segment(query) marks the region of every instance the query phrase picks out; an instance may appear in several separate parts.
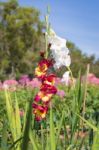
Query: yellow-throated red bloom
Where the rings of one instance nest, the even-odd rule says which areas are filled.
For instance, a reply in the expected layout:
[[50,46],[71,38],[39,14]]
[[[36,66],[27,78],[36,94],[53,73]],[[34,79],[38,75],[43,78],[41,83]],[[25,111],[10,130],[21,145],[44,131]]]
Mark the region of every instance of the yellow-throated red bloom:
[[46,85],[45,83],[41,85],[40,91],[43,91],[50,94],[56,94],[57,90],[55,86],[47,84]]
[[53,94],[44,92],[45,91],[39,91],[37,95],[36,95],[34,100],[37,102],[41,101],[40,100],[46,103],[47,102],[50,100]]
[[39,121],[45,118],[46,116],[47,110],[48,112],[48,107],[47,106],[43,106],[35,104],[33,104],[32,107],[34,108],[33,111],[33,112],[35,115],[36,120]]
[[38,77],[43,77],[45,75],[48,68],[46,64],[41,65],[43,66],[38,66],[35,70],[35,75]]
[[46,73],[46,72],[48,69],[52,64],[51,60],[44,59],[40,61],[37,68],[35,70],[35,75],[38,77],[43,77]]
[[51,75],[45,76],[44,77],[42,80],[44,84],[50,85],[54,85],[56,76],[53,74],[49,74]]

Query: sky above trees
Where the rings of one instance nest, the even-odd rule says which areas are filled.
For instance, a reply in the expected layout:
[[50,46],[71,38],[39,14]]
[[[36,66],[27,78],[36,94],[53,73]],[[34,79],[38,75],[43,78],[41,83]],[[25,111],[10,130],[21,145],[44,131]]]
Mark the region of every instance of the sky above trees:
[[42,17],[40,18],[44,19],[44,13],[45,15],[47,5],[49,4],[51,8],[50,21],[53,28],[57,33],[58,34],[63,37],[70,40],[76,44],[79,48],[83,50],[83,52],[87,53],[88,54],[95,54],[99,59],[99,0],[19,0],[19,3],[22,5],[36,6],[35,7],[40,9]]

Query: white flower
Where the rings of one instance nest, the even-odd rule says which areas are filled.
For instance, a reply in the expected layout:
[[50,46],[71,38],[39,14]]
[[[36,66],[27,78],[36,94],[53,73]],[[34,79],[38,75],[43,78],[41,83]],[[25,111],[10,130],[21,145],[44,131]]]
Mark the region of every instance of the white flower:
[[54,35],[50,35],[52,36],[48,36],[48,40],[50,44],[55,45],[56,45],[62,48],[62,47],[66,47],[66,40],[59,37],[60,36]]
[[61,82],[66,83],[64,84],[69,85],[69,78],[70,80],[69,75],[69,71],[66,71],[63,75],[62,80],[61,78]]
[[51,28],[51,31],[49,35],[48,36],[48,43],[52,44],[51,45],[50,49],[52,53],[52,57],[54,58],[55,62],[54,67],[56,68],[60,68],[62,66],[70,66],[71,62],[70,56],[69,55],[69,51],[67,47],[66,46],[66,40],[62,38],[61,38],[55,34],[55,33]]
[[49,35],[52,35],[50,36],[54,35],[53,36],[56,35],[55,31],[51,28],[50,29]]
[[63,58],[63,65],[69,67],[71,63],[71,59],[69,55],[65,55],[61,58]]

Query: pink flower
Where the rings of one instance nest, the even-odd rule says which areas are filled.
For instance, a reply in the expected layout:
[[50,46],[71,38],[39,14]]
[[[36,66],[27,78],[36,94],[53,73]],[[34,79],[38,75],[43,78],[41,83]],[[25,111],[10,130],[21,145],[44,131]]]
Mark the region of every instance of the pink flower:
[[15,80],[5,80],[3,83],[3,88],[7,88],[16,87],[18,84],[19,83]]
[[61,84],[61,78],[56,77],[55,80],[55,86],[59,86],[57,85]]
[[87,79],[89,83],[99,85],[99,78],[98,78],[93,74],[89,74],[88,77],[88,79]]
[[34,88],[39,88],[41,86],[41,82],[36,78],[35,78],[31,81],[27,82],[27,86]]
[[62,90],[58,90],[57,93],[57,95],[61,97],[62,99],[65,95],[65,92]]
[[20,117],[23,117],[24,116],[24,112],[25,111],[21,110],[20,110],[19,114],[20,112]]

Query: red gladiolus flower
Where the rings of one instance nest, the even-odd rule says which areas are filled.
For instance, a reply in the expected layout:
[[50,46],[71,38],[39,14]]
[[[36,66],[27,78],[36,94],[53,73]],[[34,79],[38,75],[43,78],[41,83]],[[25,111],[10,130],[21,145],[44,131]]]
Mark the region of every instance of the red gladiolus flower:
[[[40,89],[40,90],[37,95],[36,95],[34,99],[34,103],[32,104],[33,110],[34,115],[35,113],[35,119],[38,121],[40,121],[45,118],[48,110],[50,100],[54,93],[55,95],[57,91],[57,90],[55,86],[54,85],[56,76],[53,74],[47,75],[47,72],[50,66],[51,67],[53,65],[52,60],[44,59],[40,61],[37,68],[35,70],[35,76],[36,74],[37,78],[40,78],[42,82],[40,83],[42,83]],[[42,57],[44,57],[44,54],[42,54]]]
[[38,77],[42,78],[46,73],[48,69],[52,64],[51,60],[44,59],[40,61],[37,68],[35,70],[35,75]]
[[48,107],[47,106],[43,106],[35,104],[33,104],[32,107],[34,108],[33,112],[35,115],[37,121],[39,121],[45,118],[46,116],[47,110],[48,112]]
[[40,90],[42,91],[46,91],[44,92],[51,94],[56,94],[57,90],[56,87],[48,84],[44,84],[42,85]]
[[56,76],[54,74],[50,74],[52,75],[44,76],[44,78],[42,80],[44,84],[53,85],[54,85]]
[[47,93],[43,91],[39,91],[37,95],[36,95],[34,100],[37,102],[39,102],[41,99],[43,102],[47,102],[51,99],[52,95],[51,93]]
[[52,67],[52,60],[44,59],[39,62],[39,66],[41,66],[45,64],[47,64],[45,65],[49,68],[51,65]]
[[39,102],[41,99],[40,95],[38,94],[37,94],[34,99],[34,101]]
[[38,66],[35,70],[35,75],[38,77],[43,77],[45,75],[48,68],[46,64],[41,65],[43,66]]

